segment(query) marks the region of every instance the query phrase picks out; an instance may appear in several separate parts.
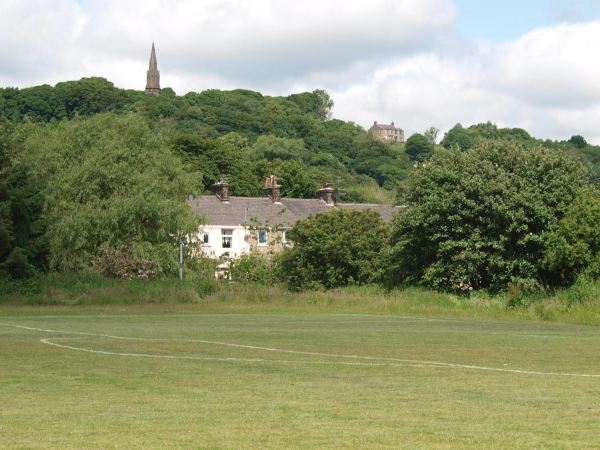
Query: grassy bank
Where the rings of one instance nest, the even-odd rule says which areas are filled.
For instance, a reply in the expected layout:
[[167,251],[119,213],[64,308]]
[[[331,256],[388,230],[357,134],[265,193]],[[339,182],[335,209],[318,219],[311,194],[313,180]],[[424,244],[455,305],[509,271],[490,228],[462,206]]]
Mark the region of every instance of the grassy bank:
[[568,289],[529,295],[512,291],[507,294],[489,295],[483,292],[462,296],[416,288],[389,291],[377,286],[343,288],[328,291],[290,292],[281,287],[187,279],[183,281],[176,279],[123,281],[86,274],[58,275],[42,275],[31,281],[0,281],[0,307],[6,313],[26,309],[44,307],[107,308],[138,305],[142,308],[174,310],[196,310],[201,311],[220,310],[241,311],[246,310],[279,312],[290,311],[385,314],[483,318],[498,318],[541,321],[553,321],[577,324],[600,325],[600,284],[592,282],[581,282]]

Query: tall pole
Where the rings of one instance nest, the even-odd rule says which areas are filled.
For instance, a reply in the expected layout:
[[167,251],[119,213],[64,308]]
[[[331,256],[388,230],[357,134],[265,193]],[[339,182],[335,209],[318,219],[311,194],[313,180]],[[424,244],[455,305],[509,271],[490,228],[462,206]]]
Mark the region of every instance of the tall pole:
[[183,278],[183,243],[180,239],[180,267],[179,271],[180,279],[181,281]]

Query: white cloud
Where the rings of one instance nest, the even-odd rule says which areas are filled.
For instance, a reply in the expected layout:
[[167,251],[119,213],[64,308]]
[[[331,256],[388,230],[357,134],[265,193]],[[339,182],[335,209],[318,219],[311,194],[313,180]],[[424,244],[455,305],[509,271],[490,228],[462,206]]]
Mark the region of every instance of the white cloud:
[[583,134],[590,142],[600,143],[600,62],[594,55],[600,46],[600,22],[563,25],[535,30],[513,41],[500,44],[492,42],[467,42],[455,29],[457,10],[451,0],[306,0],[302,2],[286,0],[53,0],[4,0],[0,17],[0,86],[28,86],[76,79],[86,76],[103,76],[123,88],[143,89],[151,42],[155,39],[162,85],[172,87],[180,94],[212,88],[223,89],[250,88],[275,96],[319,88],[329,89],[335,101],[334,116],[369,126],[373,121],[386,122],[394,121],[410,135],[433,125],[448,129],[458,121],[465,125],[490,120],[501,126],[523,127],[537,137],[566,139],[575,134]]
[[[85,0],[81,4],[73,0],[8,0],[0,19],[0,38],[12,44],[2,50],[6,55],[3,79],[10,79],[11,73],[29,79],[33,73],[82,73],[81,68],[93,68],[107,60],[117,65],[126,60],[140,61],[140,79],[144,80],[142,62],[146,62],[151,41],[156,40],[160,66],[179,77],[201,73],[249,84],[279,83],[283,79],[297,79],[317,71],[340,70],[352,66],[356,61],[380,58],[396,58],[432,47],[441,34],[452,28],[456,10],[451,0],[305,0],[301,2],[276,0]],[[14,77],[20,85],[23,78]],[[130,81],[125,74],[121,79]]]
[[582,24],[560,25],[555,27],[539,29],[529,33],[517,40],[497,49],[494,68],[495,84],[533,104],[549,107],[588,107],[600,101],[600,60],[595,57],[600,47],[600,21]]
[[600,83],[600,62],[593,57],[595,49],[600,48],[600,21],[574,25],[564,25],[536,30],[514,41],[502,44],[481,43],[470,56],[443,56],[433,53],[411,57],[373,70],[368,80],[347,89],[338,90],[331,86],[332,94],[337,103],[336,116],[348,120],[352,119],[368,128],[374,120],[387,123],[392,120],[404,127],[407,135],[422,131],[433,125],[447,130],[457,122],[467,125],[490,120],[501,126],[524,128],[538,138],[566,139],[575,134],[584,135],[589,142],[600,144]]

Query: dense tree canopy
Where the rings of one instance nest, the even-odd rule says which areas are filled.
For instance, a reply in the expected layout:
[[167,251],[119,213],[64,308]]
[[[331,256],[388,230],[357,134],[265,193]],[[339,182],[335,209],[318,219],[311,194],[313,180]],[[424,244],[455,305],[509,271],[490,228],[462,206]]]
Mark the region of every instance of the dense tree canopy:
[[[569,214],[583,217],[580,223],[566,220],[556,227],[579,188],[587,183],[600,187],[600,146],[590,145],[581,135],[564,141],[538,140],[521,128],[499,128],[490,122],[450,129],[440,144],[446,148],[434,147],[439,130],[433,127],[399,145],[385,145],[355,123],[331,118],[332,99],[323,89],[276,98],[240,88],[230,91],[211,90],[179,96],[167,86],[159,98],[140,91],[118,89],[106,79],[95,77],[23,89],[0,87],[0,275],[25,276],[41,269],[78,270],[105,248],[132,250],[132,257],[160,261],[163,272],[175,270],[173,244],[179,231],[192,230],[197,222],[184,201],[189,192],[207,193],[213,183],[227,177],[231,196],[261,196],[265,176],[278,175],[283,197],[313,198],[319,183],[330,182],[340,189],[341,201],[408,204],[408,211],[396,220],[389,261],[395,283],[413,282],[446,288],[504,287],[509,281],[526,285],[550,275],[570,283],[574,273],[590,272],[595,253],[592,232],[577,230],[576,225],[593,225],[595,210],[589,198]],[[353,283],[367,279],[349,271]],[[338,216],[330,225],[345,226]],[[566,237],[571,231],[579,237],[574,241]],[[575,160],[592,169],[586,173]],[[544,264],[540,259],[545,244]],[[331,286],[321,279],[317,284]]]
[[489,288],[503,290],[510,282],[532,288],[540,278],[541,262],[545,234],[553,229],[586,182],[587,174],[582,165],[561,153],[538,147],[528,149],[508,141],[487,141],[466,152],[448,152],[437,155],[410,178],[407,211],[398,215],[393,223],[390,244],[389,264],[393,283],[417,283],[436,288],[463,289]]
[[[376,181],[373,187],[367,189],[361,181],[365,197],[375,202],[391,196],[383,197],[376,195],[377,185],[390,191],[395,188],[395,177],[406,178],[411,169],[401,151],[389,151],[362,128],[351,122],[329,120],[334,103],[326,91],[318,90],[281,97],[271,97],[247,90],[222,91],[213,89],[199,93],[191,92],[180,97],[169,87],[164,88],[161,97],[147,96],[141,91],[116,89],[108,80],[96,77],[61,83],[53,87],[47,85],[24,89],[0,88],[0,123],[18,124],[26,120],[34,122],[55,124],[64,119],[87,117],[97,113],[137,111],[145,117],[152,128],[172,137],[172,143],[176,152],[184,161],[187,171],[201,176],[205,190],[223,176],[229,174],[232,185],[232,195],[257,195],[259,189],[251,179],[256,179],[257,170],[252,166],[263,159],[302,160],[307,174],[316,183],[340,181],[339,189],[352,189],[359,185],[357,175],[365,175]],[[221,140],[232,132],[245,141],[245,148],[226,146]]]
[[187,202],[188,196],[198,191],[194,177],[185,173],[180,162],[173,154],[164,139],[150,130],[144,120],[136,115],[98,114],[87,120],[64,122],[52,130],[32,124],[21,130],[25,137],[14,162],[29,167],[29,176],[44,183],[45,213],[49,220],[47,235],[51,267],[62,271],[79,270],[87,266],[102,248],[118,248],[134,240],[134,250],[139,257],[160,263],[163,271],[175,274],[177,253],[175,245],[180,234],[196,232],[200,219],[193,214]]

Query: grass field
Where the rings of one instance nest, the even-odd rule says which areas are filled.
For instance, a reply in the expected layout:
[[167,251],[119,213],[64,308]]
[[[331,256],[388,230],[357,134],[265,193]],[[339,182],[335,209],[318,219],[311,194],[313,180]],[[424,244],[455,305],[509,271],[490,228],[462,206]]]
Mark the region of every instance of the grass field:
[[304,311],[265,313],[248,309],[238,312],[188,309],[128,307],[103,310],[66,308],[13,309],[0,315],[0,447],[5,448],[365,448],[600,448],[600,335],[598,327],[508,320],[328,313]]

